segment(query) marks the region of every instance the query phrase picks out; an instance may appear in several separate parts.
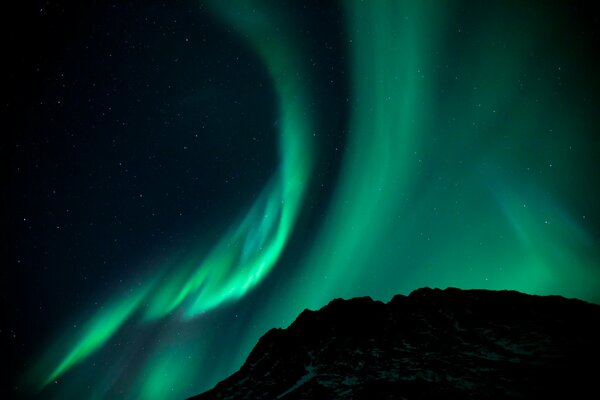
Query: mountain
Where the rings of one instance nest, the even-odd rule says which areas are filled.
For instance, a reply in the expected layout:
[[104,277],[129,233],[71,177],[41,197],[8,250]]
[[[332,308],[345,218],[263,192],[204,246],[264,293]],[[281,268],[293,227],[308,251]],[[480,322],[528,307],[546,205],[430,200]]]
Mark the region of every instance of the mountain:
[[452,398],[473,399],[508,398],[597,398],[598,390],[596,379],[600,379],[600,305],[556,296],[534,296],[512,291],[463,290],[449,288],[444,290],[424,288],[414,291],[408,296],[396,295],[388,304],[366,297],[347,300],[335,299],[318,311],[304,310],[287,329],[272,329],[261,338],[240,370],[193,400],[232,399],[369,399],[413,399]]

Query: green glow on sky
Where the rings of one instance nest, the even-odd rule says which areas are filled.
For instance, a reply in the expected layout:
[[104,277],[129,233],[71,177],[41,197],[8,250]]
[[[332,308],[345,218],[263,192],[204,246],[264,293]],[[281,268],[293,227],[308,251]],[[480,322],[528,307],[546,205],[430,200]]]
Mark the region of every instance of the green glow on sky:
[[184,353],[179,350],[179,345],[175,349],[171,348],[170,351],[164,351],[156,355],[147,362],[147,366],[140,375],[142,383],[139,392],[135,397],[141,400],[149,400],[161,398],[185,398],[195,393],[187,388],[187,383],[194,378],[195,371],[201,367],[195,358],[201,354],[196,354],[193,358]]
[[[347,148],[341,175],[328,216],[302,269],[302,279],[319,289],[315,291],[292,283],[293,296],[300,304],[323,304],[332,293],[338,296],[374,295],[384,298],[422,286],[504,289],[509,288],[540,294],[556,293],[598,301],[598,246],[582,225],[584,217],[561,204],[570,192],[583,190],[569,181],[569,174],[580,174],[579,166],[593,158],[582,145],[589,132],[575,130],[577,108],[545,93],[545,87],[523,85],[524,71],[535,70],[531,63],[544,36],[545,28],[525,25],[536,11],[525,8],[511,16],[514,7],[486,7],[490,17],[472,27],[478,34],[462,38],[458,53],[448,54],[444,46],[450,30],[459,30],[444,19],[454,11],[449,2],[344,1],[349,23],[348,32],[353,44],[353,103],[350,141]],[[560,65],[539,71],[540,81],[552,81],[560,71]],[[511,29],[504,22],[504,16],[520,26],[520,30]],[[326,294],[315,300],[314,292]]]
[[[557,294],[600,302],[599,242],[586,224],[597,206],[588,168],[598,166],[590,139],[592,113],[567,91],[557,94],[556,79],[565,79],[565,87],[573,86],[566,74],[575,75],[575,61],[561,59],[543,46],[556,15],[550,13],[540,22],[536,7],[505,3],[478,5],[477,18],[463,27],[457,22],[458,2],[422,1],[343,1],[351,59],[351,101],[349,134],[339,177],[324,219],[284,283],[267,290],[260,285],[282,256],[297,221],[314,167],[312,131],[317,124],[310,112],[309,73],[303,69],[301,37],[263,2],[215,2],[209,9],[237,31],[260,56],[272,78],[280,106],[280,166],[257,199],[207,254],[171,267],[158,283],[105,309],[92,318],[78,340],[53,351],[62,354],[38,379],[46,386],[101,347],[139,309],[141,316],[139,329],[169,320],[171,324],[190,325],[220,306],[234,303],[253,289],[267,291],[266,300],[235,334],[222,335],[219,326],[202,326],[211,335],[203,335],[181,347],[161,347],[147,359],[131,390],[144,399],[166,399],[202,391],[237,369],[259,337],[270,328],[289,324],[303,308],[319,308],[334,297],[370,296],[384,300],[423,286],[500,289],[513,289],[536,294]],[[185,361],[189,354],[205,355],[206,348],[219,341],[232,348],[217,364],[212,360]]]
[[86,358],[105,344],[110,338],[131,316],[149,291],[149,287],[144,287],[136,290],[106,306],[102,307],[87,323],[83,328],[77,339],[68,344],[70,350],[61,358],[59,362],[44,379],[42,386],[45,386],[54,381],[68,370]]
[[[187,319],[218,306],[227,301],[239,298],[260,282],[278,260],[296,221],[309,181],[312,167],[311,130],[311,116],[306,112],[307,96],[305,85],[297,75],[288,73],[299,69],[300,63],[288,38],[273,24],[274,18],[267,18],[268,10],[256,11],[256,7],[247,2],[214,2],[215,12],[225,19],[234,22],[236,28],[261,56],[270,73],[280,100],[281,118],[281,135],[280,142],[281,166],[245,217],[226,234],[205,259],[199,261],[194,269],[183,268],[164,284],[149,308],[148,317],[155,318],[164,316],[186,301],[184,314]],[[253,18],[240,18],[247,14]]]
[[[281,165],[249,211],[214,247],[204,259],[191,259],[170,270],[167,276],[148,295],[145,317],[146,321],[165,317],[181,306],[184,319],[190,319],[227,302],[241,297],[260,282],[273,267],[279,258],[294,227],[309,181],[312,167],[311,132],[311,118],[306,109],[307,101],[307,88],[299,75],[288,73],[299,69],[300,63],[288,38],[274,23],[275,18],[237,18],[240,9],[247,7],[246,13],[251,13],[248,2],[215,3],[215,11],[226,20],[231,19],[241,34],[245,36],[261,56],[270,73],[280,100],[281,118],[281,136],[280,141]],[[133,300],[122,303],[103,311],[93,318],[89,327],[44,381],[42,386],[48,385],[107,341],[123,324],[142,302],[146,292]],[[150,398],[149,393],[165,393],[154,386],[144,391],[143,398]],[[152,373],[153,378],[164,373],[161,369]],[[163,383],[153,382],[162,388]]]

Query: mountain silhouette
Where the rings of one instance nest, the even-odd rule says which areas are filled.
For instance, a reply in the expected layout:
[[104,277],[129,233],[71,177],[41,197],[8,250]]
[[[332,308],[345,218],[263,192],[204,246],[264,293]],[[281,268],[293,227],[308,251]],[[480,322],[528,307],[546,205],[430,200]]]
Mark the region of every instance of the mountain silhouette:
[[346,300],[336,299],[318,311],[304,310],[287,329],[272,329],[261,338],[240,370],[218,384],[212,389],[191,399],[197,400],[228,399],[414,399],[451,398],[474,399],[507,398],[596,398],[598,391],[600,340],[600,305],[556,296],[535,296],[512,291],[465,290],[450,288],[444,290],[424,288],[412,292],[409,296],[397,295],[387,304],[367,297]]

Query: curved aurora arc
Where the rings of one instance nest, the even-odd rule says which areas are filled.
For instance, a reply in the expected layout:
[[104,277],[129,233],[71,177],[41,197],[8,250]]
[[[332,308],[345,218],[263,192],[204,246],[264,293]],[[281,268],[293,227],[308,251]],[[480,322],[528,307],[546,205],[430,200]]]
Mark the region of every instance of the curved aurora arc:
[[88,322],[79,338],[70,338],[70,350],[58,357],[52,351],[34,370],[34,375],[43,377],[38,384],[39,390],[56,380],[101,347],[134,315],[146,323],[162,318],[177,310],[184,321],[228,302],[240,298],[260,281],[272,269],[282,252],[291,233],[299,213],[309,184],[312,167],[312,120],[308,111],[309,95],[300,58],[292,35],[281,31],[273,11],[264,8],[264,3],[241,1],[216,2],[211,4],[214,13],[232,24],[259,54],[270,74],[279,99],[280,117],[280,166],[244,217],[230,229],[203,259],[184,262],[180,267],[167,272],[167,276],[155,278],[141,288],[132,289],[128,295],[111,302]]
[[[549,65],[559,61],[536,51],[547,35],[542,26],[530,23],[533,10],[513,4],[479,10],[483,17],[465,28],[479,31],[476,39],[462,37],[455,24],[460,2],[361,1],[349,0],[343,2],[352,59],[352,97],[349,135],[339,178],[329,204],[329,210],[311,244],[285,282],[269,291],[265,305],[253,315],[252,321],[229,342],[237,350],[220,356],[219,366],[207,365],[202,358],[225,328],[207,326],[203,336],[155,346],[143,365],[130,367],[135,383],[125,385],[123,398],[180,398],[202,391],[237,369],[259,336],[274,326],[286,326],[303,308],[318,308],[334,297],[368,295],[385,300],[420,286],[508,289],[540,294],[560,294],[599,302],[600,260],[599,241],[580,218],[591,209],[570,204],[568,194],[582,190],[570,177],[583,172],[595,155],[587,147],[588,111],[544,95],[544,87],[521,73],[533,69],[532,53]],[[281,116],[280,167],[247,212],[202,260],[190,260],[111,302],[88,322],[81,336],[56,346],[34,374],[38,385],[45,386],[72,370],[122,331],[163,324],[177,328],[193,322],[193,317],[243,296],[260,283],[280,258],[300,213],[313,167],[311,133],[315,124],[309,110],[310,97],[299,34],[281,30],[280,16],[263,1],[214,2],[212,11],[237,30],[260,56],[270,73],[279,98]],[[87,384],[97,386],[95,398],[104,398],[124,371],[117,368],[109,378],[89,377]],[[538,70],[537,82],[551,80],[556,68]],[[506,31],[504,21],[509,19],[522,29]],[[186,363],[190,348],[199,356],[195,362]],[[84,390],[72,384],[69,394],[80,394]],[[554,164],[563,164],[563,175],[557,175]],[[495,38],[501,38],[505,46],[494,46]],[[513,147],[523,148],[515,157]],[[188,342],[202,341],[200,348]]]

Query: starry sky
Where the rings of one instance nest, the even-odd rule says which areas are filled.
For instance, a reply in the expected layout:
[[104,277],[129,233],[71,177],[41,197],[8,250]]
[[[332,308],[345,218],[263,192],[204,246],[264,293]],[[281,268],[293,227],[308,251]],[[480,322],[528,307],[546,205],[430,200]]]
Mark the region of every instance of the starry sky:
[[317,309],[336,297],[368,296],[385,301],[423,286],[520,290],[531,294],[555,294],[600,303],[600,113],[600,63],[594,56],[600,47],[600,13],[584,2],[462,1],[274,1],[262,0],[200,1],[63,2],[47,0],[7,5],[8,22],[2,26],[4,47],[2,159],[2,267],[0,271],[0,357],[4,368],[0,398],[179,399],[205,391],[240,367],[259,337],[272,327],[287,327],[304,308]]

